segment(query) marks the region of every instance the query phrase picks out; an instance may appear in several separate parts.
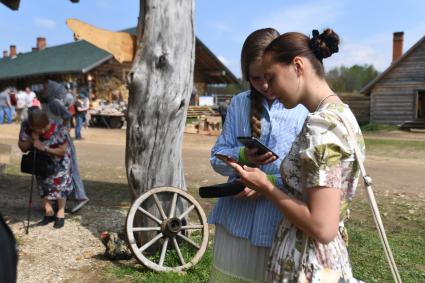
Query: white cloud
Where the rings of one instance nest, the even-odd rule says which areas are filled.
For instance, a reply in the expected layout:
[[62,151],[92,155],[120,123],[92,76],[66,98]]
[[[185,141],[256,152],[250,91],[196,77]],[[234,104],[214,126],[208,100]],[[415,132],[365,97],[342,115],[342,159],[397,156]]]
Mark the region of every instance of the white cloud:
[[389,40],[384,39],[379,36],[361,41],[362,42],[353,42],[348,39],[340,44],[340,52],[325,60],[324,61],[327,71],[333,67],[342,65],[346,66],[372,64],[377,70],[382,71],[386,69],[390,62],[391,51],[392,51],[391,35],[388,34]]
[[[393,32],[400,30],[395,30],[393,31],[388,31],[372,35],[362,40],[354,41],[347,38],[340,44],[340,53],[332,55],[332,57],[325,60],[326,69],[328,70],[334,67],[343,65],[347,66],[351,66],[355,64],[361,65],[366,64],[372,64],[378,70],[382,72],[391,65],[392,57],[392,46]],[[405,52],[409,49],[425,35],[425,22],[424,22],[404,30],[404,41],[403,52]]]
[[231,64],[232,63],[231,60],[225,58],[224,56],[218,55],[217,57],[223,64],[227,66]]
[[239,66],[239,62],[237,62],[233,60],[225,58],[224,56],[218,55],[217,58],[228,68],[232,71],[234,75],[238,77],[241,76],[240,68]]
[[34,21],[37,26],[42,28],[53,29],[56,27],[56,22],[50,19],[42,18],[40,18],[38,17],[34,19]]
[[271,27],[275,28],[282,33],[289,31],[298,31],[309,35],[313,29],[317,29],[321,30],[330,26],[342,13],[343,8],[340,1],[322,0],[300,5],[296,4],[291,6],[285,5],[280,9],[276,9],[265,19],[259,20],[256,25],[258,28],[267,27]]

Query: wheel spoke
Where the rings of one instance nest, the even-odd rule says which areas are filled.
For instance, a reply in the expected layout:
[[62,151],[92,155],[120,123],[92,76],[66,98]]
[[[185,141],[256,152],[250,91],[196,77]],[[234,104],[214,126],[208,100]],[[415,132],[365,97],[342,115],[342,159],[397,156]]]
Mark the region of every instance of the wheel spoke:
[[162,235],[164,234],[160,233],[151,240],[141,247],[139,250],[141,253],[152,245],[158,240],[164,236]]
[[163,266],[164,261],[167,248],[169,240],[169,238],[167,237],[164,242],[163,245],[160,258],[159,265],[162,266]]
[[178,236],[182,239],[189,243],[198,249],[200,249],[200,246],[193,241],[189,238],[180,233],[176,235]]
[[195,207],[195,205],[191,205],[185,212],[178,217],[180,220],[182,219],[192,211]]
[[159,224],[163,223],[162,222],[162,221],[157,218],[153,215],[144,209],[140,207],[137,208],[137,209],[150,218]]
[[167,219],[167,217],[163,209],[157,196],[157,194],[153,194],[154,200],[158,208],[163,219],[163,220]]
[[186,264],[184,260],[179,247],[175,237],[172,238],[172,240],[174,245],[174,249],[175,248],[181,263],[183,264],[181,265],[185,265]]
[[204,227],[204,225],[192,225],[188,226],[183,226],[181,227],[182,231],[184,229],[188,230],[191,229],[203,229]]
[[174,193],[172,201],[170,210],[169,217],[170,218],[174,217],[175,213],[176,206],[177,200],[177,195],[178,197],[177,193]]
[[133,232],[137,232],[154,231],[159,231],[162,229],[159,227],[133,227],[132,230]]

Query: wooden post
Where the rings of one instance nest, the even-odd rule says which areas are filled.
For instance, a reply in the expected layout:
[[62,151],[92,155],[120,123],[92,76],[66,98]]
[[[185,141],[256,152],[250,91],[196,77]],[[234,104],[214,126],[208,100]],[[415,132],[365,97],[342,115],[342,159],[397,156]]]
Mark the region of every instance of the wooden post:
[[[129,82],[129,99],[127,125],[126,154],[126,168],[130,192],[133,200],[145,192],[155,187],[168,186],[180,188],[186,190],[183,168],[181,149],[187,109],[192,91],[195,49],[194,20],[194,5],[193,0],[141,0],[138,30],[136,55],[128,78]],[[142,219],[141,225],[145,224],[150,220]],[[155,205],[145,208],[148,210]]]

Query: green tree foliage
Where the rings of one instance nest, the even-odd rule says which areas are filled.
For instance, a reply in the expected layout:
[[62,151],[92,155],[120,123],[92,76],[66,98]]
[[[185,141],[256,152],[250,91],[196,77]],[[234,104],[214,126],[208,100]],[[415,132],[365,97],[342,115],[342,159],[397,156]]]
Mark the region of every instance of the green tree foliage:
[[375,69],[373,65],[354,65],[351,67],[346,67],[344,66],[336,67],[327,72],[326,76],[327,80],[334,91],[339,92],[355,92],[360,90],[372,80],[378,76],[379,72]]
[[249,89],[249,84],[241,79],[237,79],[239,80],[239,84],[222,84],[208,85],[207,88],[207,92],[211,94],[219,94],[234,95],[247,90]]

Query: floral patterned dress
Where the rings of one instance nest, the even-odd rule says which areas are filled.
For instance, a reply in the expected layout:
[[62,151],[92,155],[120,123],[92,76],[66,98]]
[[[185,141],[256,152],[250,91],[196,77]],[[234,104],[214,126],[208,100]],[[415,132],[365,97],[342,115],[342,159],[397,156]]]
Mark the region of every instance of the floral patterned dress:
[[343,221],[348,217],[349,205],[355,193],[360,174],[359,167],[354,154],[353,142],[350,138],[347,129],[343,123],[341,117],[350,125],[357,138],[357,143],[364,157],[365,150],[364,141],[360,129],[354,116],[347,105],[340,103],[325,104],[314,113],[310,113],[300,134],[295,141],[289,153],[281,165],[281,172],[283,180],[290,195],[300,200],[305,200],[307,190],[318,186],[341,189],[340,222],[339,234],[329,244],[323,244],[316,240],[304,237],[304,233],[294,225],[284,218],[281,223],[273,243],[268,267],[267,282],[297,282],[299,274],[301,258],[307,238],[307,247],[305,273],[307,280],[313,283],[320,282],[320,278],[327,272],[337,271],[340,275],[340,282],[358,282],[353,276],[345,241],[347,236]]
[[[71,165],[71,149],[68,145],[63,156],[52,155],[55,163],[56,171],[52,176],[44,177],[36,176],[38,186],[40,195],[42,198],[46,197],[50,200],[62,199],[67,197],[71,193],[73,188],[72,184]],[[67,128],[63,126],[52,123],[50,125],[50,129],[40,136],[40,141],[46,146],[50,148],[55,148],[67,142]],[[21,126],[19,138],[22,142],[31,139],[31,134],[32,132],[27,121],[24,121]]]

